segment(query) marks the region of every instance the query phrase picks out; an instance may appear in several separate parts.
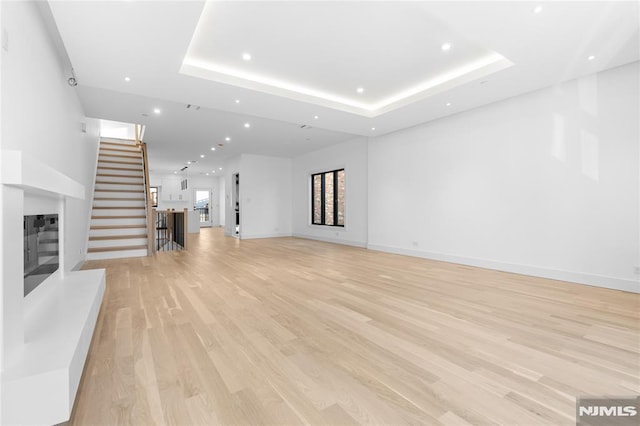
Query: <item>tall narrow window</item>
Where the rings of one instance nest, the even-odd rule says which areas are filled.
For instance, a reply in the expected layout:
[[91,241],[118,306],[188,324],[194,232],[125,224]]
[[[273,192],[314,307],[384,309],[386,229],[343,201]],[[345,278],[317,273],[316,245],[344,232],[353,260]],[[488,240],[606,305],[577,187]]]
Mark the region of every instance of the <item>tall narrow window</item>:
[[343,227],[345,223],[345,176],[344,169],[340,169],[321,173],[313,174],[311,179],[312,201],[312,224],[320,225],[337,226]]

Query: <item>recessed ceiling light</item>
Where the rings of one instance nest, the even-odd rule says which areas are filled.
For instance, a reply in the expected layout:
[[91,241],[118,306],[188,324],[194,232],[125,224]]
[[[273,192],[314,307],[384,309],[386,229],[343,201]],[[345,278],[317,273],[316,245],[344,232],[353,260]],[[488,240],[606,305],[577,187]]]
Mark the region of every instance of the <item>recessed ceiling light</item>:
[[314,119],[318,119],[320,117],[316,115],[315,114]]
[[161,112],[162,111],[158,108],[154,108],[153,112],[156,114],[160,114]]
[[441,50],[444,51],[448,51],[450,50],[452,46],[451,43],[445,43],[441,45]]
[[128,76],[124,78],[125,82],[130,82],[131,81],[130,76],[129,78]]
[[590,55],[587,59],[590,61],[594,60],[595,58],[595,56],[594,55]]
[[250,126],[250,123],[245,123],[244,126],[246,128],[250,128],[251,124]]
[[187,164],[191,165],[189,164],[193,163],[191,161],[187,161]]
[[536,6],[533,10],[533,13],[538,14],[543,10],[542,6],[540,5]]
[[209,176],[209,173],[206,173],[206,176]]
[[177,174],[179,172],[175,171],[174,170],[174,174]]
[[357,93],[362,93],[364,92],[364,88],[362,87],[358,87],[356,90]]
[[225,137],[225,141],[229,142],[231,139],[230,137]]
[[211,147],[211,151],[215,151],[217,149],[215,147]]
[[377,129],[375,127],[371,127],[371,130],[374,131]]
[[201,153],[200,158],[204,158],[205,156],[206,155],[202,154]]
[[446,104],[447,107],[451,106],[451,104],[452,103],[448,102]]
[[215,173],[217,171],[213,170],[212,173]]
[[245,61],[250,61],[251,59],[251,54],[247,53],[243,53],[242,55],[242,59]]
[[220,167],[219,170],[222,170],[222,167]]
[[240,102],[239,98],[238,100],[237,98],[235,101],[236,104],[239,104]]

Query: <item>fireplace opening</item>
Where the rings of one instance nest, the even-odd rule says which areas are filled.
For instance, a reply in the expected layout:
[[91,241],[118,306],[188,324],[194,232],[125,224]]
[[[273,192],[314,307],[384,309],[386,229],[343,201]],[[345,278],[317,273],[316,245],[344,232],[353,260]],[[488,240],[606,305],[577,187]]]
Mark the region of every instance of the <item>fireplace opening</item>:
[[24,254],[24,296],[26,296],[59,268],[59,247],[58,224],[58,214],[49,214],[45,215],[34,215],[24,216],[24,244],[23,248]]

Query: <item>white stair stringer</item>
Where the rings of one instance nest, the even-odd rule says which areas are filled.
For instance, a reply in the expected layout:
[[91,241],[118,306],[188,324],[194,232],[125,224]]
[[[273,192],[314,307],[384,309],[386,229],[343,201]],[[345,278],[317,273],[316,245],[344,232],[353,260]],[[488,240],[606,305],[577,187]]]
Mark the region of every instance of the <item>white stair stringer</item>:
[[87,260],[111,259],[147,256],[147,226],[145,204],[145,194],[142,153],[139,147],[132,141],[110,139],[101,141],[100,147],[88,245]]

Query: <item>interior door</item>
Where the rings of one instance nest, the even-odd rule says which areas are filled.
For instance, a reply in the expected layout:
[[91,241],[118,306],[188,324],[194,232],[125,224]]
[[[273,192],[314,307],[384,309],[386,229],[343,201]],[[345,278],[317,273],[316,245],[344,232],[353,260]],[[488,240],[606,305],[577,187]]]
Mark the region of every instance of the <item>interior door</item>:
[[194,209],[199,212],[199,217],[200,227],[212,227],[211,216],[211,202],[212,198],[210,189],[195,189],[194,204]]

